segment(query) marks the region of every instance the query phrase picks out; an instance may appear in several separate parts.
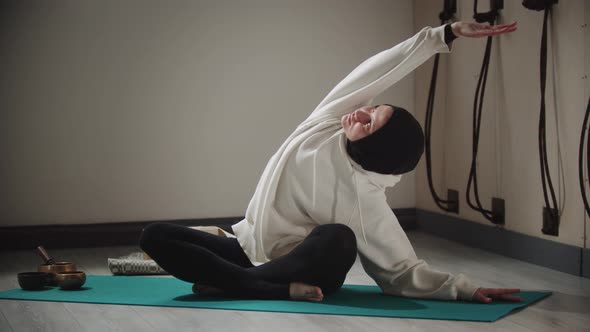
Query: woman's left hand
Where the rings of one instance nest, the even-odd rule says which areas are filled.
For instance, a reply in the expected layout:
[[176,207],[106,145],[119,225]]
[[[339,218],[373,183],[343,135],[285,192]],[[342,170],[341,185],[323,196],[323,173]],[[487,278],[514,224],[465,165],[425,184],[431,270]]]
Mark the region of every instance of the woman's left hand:
[[517,29],[517,21],[510,24],[498,25],[492,26],[488,23],[466,22],[459,21],[451,24],[451,28],[454,35],[458,37],[464,37],[477,38],[490,36],[513,32]]
[[479,288],[474,294],[472,300],[476,302],[485,303],[490,303],[494,300],[506,301],[513,302],[521,302],[522,298],[521,297],[509,295],[509,294],[516,293],[520,292],[520,289],[503,289],[483,288]]

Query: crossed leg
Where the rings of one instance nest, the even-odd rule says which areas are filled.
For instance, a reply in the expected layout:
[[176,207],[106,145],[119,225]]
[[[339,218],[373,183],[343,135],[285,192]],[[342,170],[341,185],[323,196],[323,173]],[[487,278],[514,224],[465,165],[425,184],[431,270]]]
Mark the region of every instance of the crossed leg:
[[326,295],[340,288],[356,257],[356,241],[353,232],[346,226],[339,224],[322,225],[317,227],[291,252],[281,257],[256,267],[252,265],[236,239],[219,237],[208,233],[177,225],[165,223],[153,223],[144,228],[140,240],[140,247],[147,253],[166,271],[179,279],[199,285],[205,285],[222,290],[226,296],[267,299],[280,299],[293,298],[298,299],[321,300],[314,288],[320,288]]

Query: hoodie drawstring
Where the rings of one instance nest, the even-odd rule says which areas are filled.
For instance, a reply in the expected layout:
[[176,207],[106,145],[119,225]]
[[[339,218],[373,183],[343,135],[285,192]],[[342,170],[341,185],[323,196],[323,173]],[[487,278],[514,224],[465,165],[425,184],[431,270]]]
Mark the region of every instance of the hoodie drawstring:
[[313,165],[312,186],[312,209],[315,209],[316,203],[316,172],[317,164],[316,166],[317,151],[315,151],[313,155],[313,159],[312,161]]
[[355,183],[355,189],[357,200],[357,204],[359,211],[360,220],[363,237],[365,244],[368,244],[365,233],[363,215],[361,206],[359,193],[358,186],[356,171],[353,168],[353,175]]

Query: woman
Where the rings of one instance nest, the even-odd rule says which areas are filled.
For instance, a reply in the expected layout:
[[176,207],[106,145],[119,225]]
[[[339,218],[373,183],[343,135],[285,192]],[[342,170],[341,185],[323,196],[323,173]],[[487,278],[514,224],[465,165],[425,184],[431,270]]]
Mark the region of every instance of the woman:
[[178,225],[159,223],[148,225],[142,232],[140,246],[166,271],[178,278],[194,284],[193,290],[199,294],[264,299],[287,299],[319,301],[340,288],[358,253],[363,267],[386,294],[410,297],[491,302],[493,298],[516,301],[521,299],[510,295],[519,289],[492,289],[478,288],[463,274],[455,276],[433,270],[423,260],[419,260],[386,200],[385,188],[395,185],[403,174],[414,169],[423,151],[423,135],[421,127],[412,115],[402,108],[389,105],[371,106],[373,98],[398,81],[436,53],[450,51],[450,44],[457,37],[483,37],[516,31],[516,24],[492,26],[485,24],[456,22],[435,28],[427,27],[411,38],[366,60],[337,85],[302,124],[298,126],[268,162],[247,210],[245,219],[232,226],[235,236],[220,237]]

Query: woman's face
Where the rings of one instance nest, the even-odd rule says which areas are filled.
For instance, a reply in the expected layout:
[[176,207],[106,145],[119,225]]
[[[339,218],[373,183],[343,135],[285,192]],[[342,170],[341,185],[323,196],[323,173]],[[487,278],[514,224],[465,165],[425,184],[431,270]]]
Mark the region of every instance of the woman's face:
[[376,106],[365,106],[345,115],[341,119],[341,124],[344,130],[346,137],[351,141],[356,141],[368,136],[382,127],[391,117],[394,111],[393,107],[386,105],[378,105]]

